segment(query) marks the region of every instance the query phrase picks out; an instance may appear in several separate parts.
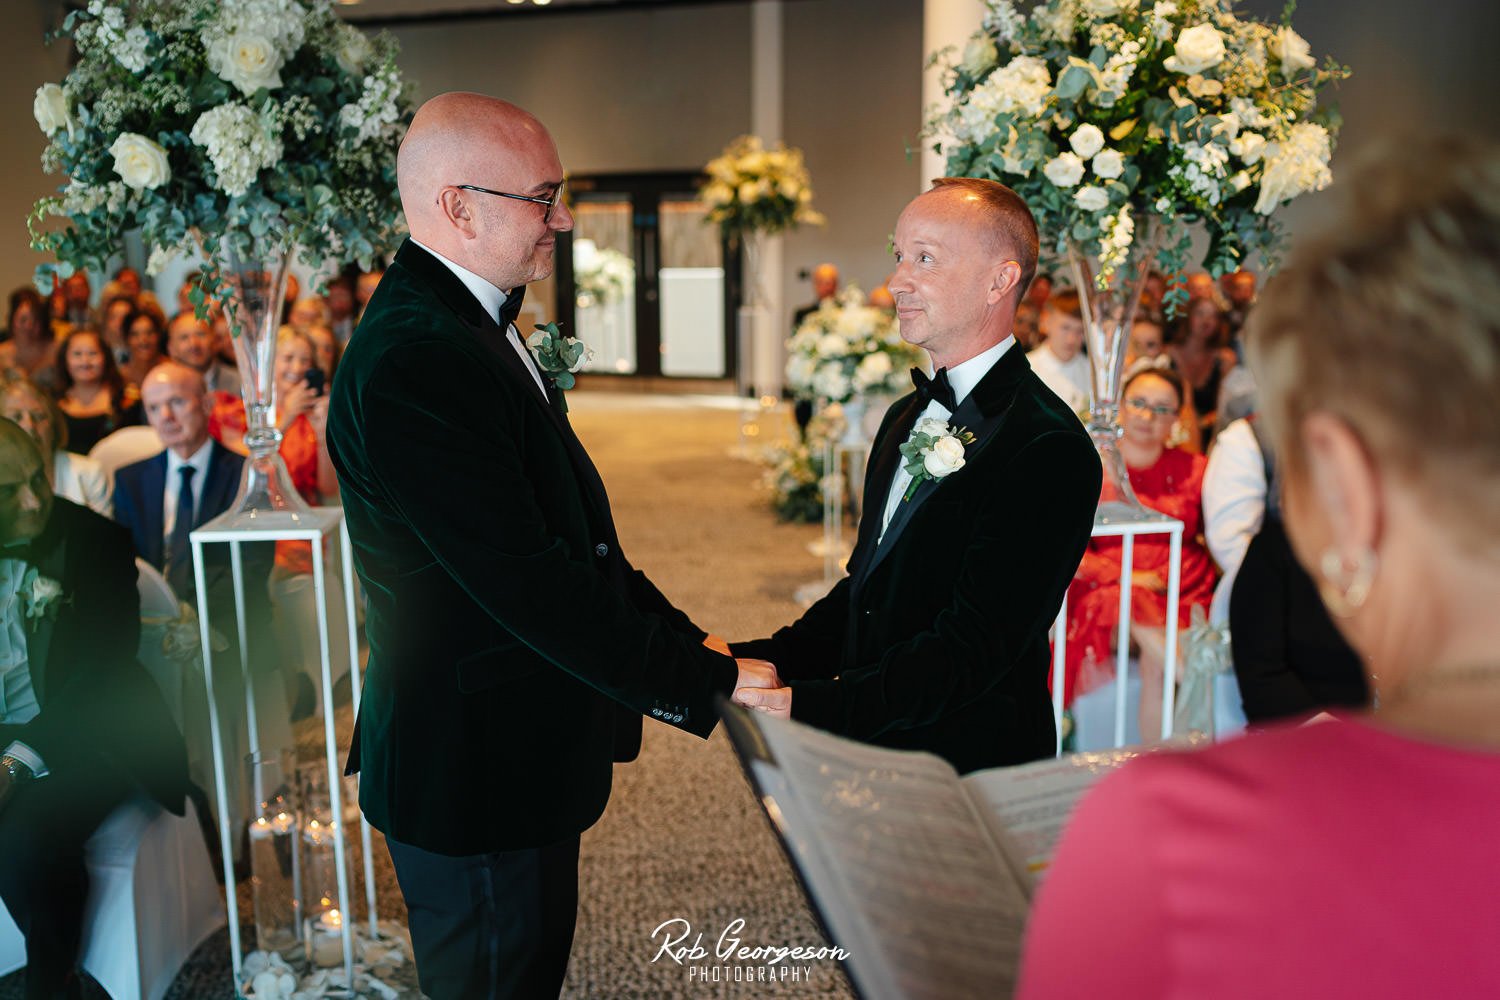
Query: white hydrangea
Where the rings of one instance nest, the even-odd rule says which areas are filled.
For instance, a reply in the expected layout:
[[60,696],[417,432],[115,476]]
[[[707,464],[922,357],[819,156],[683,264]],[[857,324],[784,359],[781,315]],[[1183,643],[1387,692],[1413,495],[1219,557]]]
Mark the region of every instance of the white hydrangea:
[[967,101],[959,110],[958,119],[953,128],[956,137],[965,142],[980,141],[992,132],[996,116],[1003,113],[1018,113],[1030,118],[1036,118],[1045,107],[1053,87],[1050,71],[1045,60],[1029,56],[1022,56],[997,69],[969,94]]
[[1081,14],[1081,0],[1056,0],[1055,3],[1040,6],[1033,11],[1032,16],[1044,37],[1059,41],[1070,39],[1074,32]]
[[1107,59],[1105,65],[1098,73],[1096,88],[1092,96],[1093,103],[1101,107],[1110,107],[1123,97],[1134,74],[1142,51],[1140,43],[1132,39],[1123,43],[1118,51]]
[[1282,203],[1308,191],[1323,190],[1332,180],[1328,164],[1332,154],[1330,137],[1324,126],[1304,121],[1294,126],[1284,140],[1268,145],[1264,154],[1265,165],[1255,212],[1267,215]]
[[1178,10],[1176,3],[1171,0],[1160,0],[1155,3],[1151,13],[1150,26],[1152,35],[1159,41],[1170,39],[1175,34],[1175,28],[1171,19],[1177,14]]
[[110,51],[123,68],[133,73],[143,73],[149,64],[150,35],[142,26],[131,27],[121,38],[110,45]]
[[396,124],[400,115],[399,102],[400,82],[393,68],[386,67],[364,78],[361,96],[357,102],[344,105],[340,111],[340,122],[342,126],[356,132],[358,144],[380,136]]
[[850,379],[845,373],[843,363],[836,361],[828,361],[819,366],[812,380],[812,388],[816,395],[835,401],[845,401],[852,394],[852,384]]
[[260,170],[274,167],[282,160],[283,146],[272,117],[265,119],[247,106],[231,102],[205,112],[193,126],[189,138],[197,145],[205,148],[215,171],[217,188],[233,198],[245,194],[254,182]]
[[863,392],[886,382],[892,374],[894,366],[890,356],[882,351],[868,355],[861,360],[854,372],[853,381],[857,390]]
[[1223,182],[1228,176],[1229,151],[1223,146],[1211,142],[1206,144],[1190,143],[1181,146],[1185,162],[1173,166],[1168,173],[1186,181],[1190,189],[1211,205],[1217,205],[1223,198]]
[[983,30],[1003,42],[1016,37],[1019,33],[1025,19],[1017,10],[1012,0],[987,0],[987,10],[982,23]]

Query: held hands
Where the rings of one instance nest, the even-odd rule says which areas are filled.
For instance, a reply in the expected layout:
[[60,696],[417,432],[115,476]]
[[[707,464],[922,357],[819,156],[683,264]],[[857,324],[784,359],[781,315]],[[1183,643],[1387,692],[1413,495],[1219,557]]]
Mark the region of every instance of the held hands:
[[740,676],[732,699],[736,704],[784,718],[790,718],[791,689],[783,685],[773,664],[763,660],[739,659],[738,663],[740,670]]

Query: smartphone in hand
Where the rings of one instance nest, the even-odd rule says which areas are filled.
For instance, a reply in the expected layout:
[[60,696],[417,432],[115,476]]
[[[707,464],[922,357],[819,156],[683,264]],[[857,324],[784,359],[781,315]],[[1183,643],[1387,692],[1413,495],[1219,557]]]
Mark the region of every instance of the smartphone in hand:
[[314,395],[319,396],[323,394],[325,386],[325,373],[321,368],[313,367],[306,372],[305,379],[306,384],[312,391]]

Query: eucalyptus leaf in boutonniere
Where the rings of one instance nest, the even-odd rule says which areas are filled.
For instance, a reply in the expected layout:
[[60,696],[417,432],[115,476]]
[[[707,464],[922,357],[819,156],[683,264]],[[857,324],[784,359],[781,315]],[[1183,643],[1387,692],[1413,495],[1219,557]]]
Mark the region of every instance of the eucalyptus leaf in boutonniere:
[[20,593],[24,623],[33,632],[43,620],[56,617],[60,605],[67,602],[60,581],[44,576],[34,567],[29,567],[23,577]]
[[[527,338],[526,345],[531,352],[538,366],[559,393],[571,389],[576,385],[575,373],[593,358],[593,351],[577,338],[563,336],[555,322],[550,322],[545,325],[536,325],[536,331]],[[566,400],[559,394],[558,400],[565,413],[567,409]]]
[[905,443],[898,448],[905,461],[905,468],[912,481],[903,495],[902,502],[909,501],[924,481],[943,479],[965,466],[965,448],[975,441],[975,435],[963,428],[953,428],[944,421],[934,418],[924,418],[918,423]]

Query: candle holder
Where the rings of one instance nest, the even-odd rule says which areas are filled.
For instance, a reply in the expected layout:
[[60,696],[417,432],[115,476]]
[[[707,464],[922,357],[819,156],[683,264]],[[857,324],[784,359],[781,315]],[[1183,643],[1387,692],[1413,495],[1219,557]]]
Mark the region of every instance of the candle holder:
[[250,754],[248,760],[257,808],[248,825],[253,908],[258,948],[291,962],[302,957],[300,855],[297,836],[298,814],[292,799],[292,790],[286,780],[291,751],[284,751],[276,758],[259,752]]

